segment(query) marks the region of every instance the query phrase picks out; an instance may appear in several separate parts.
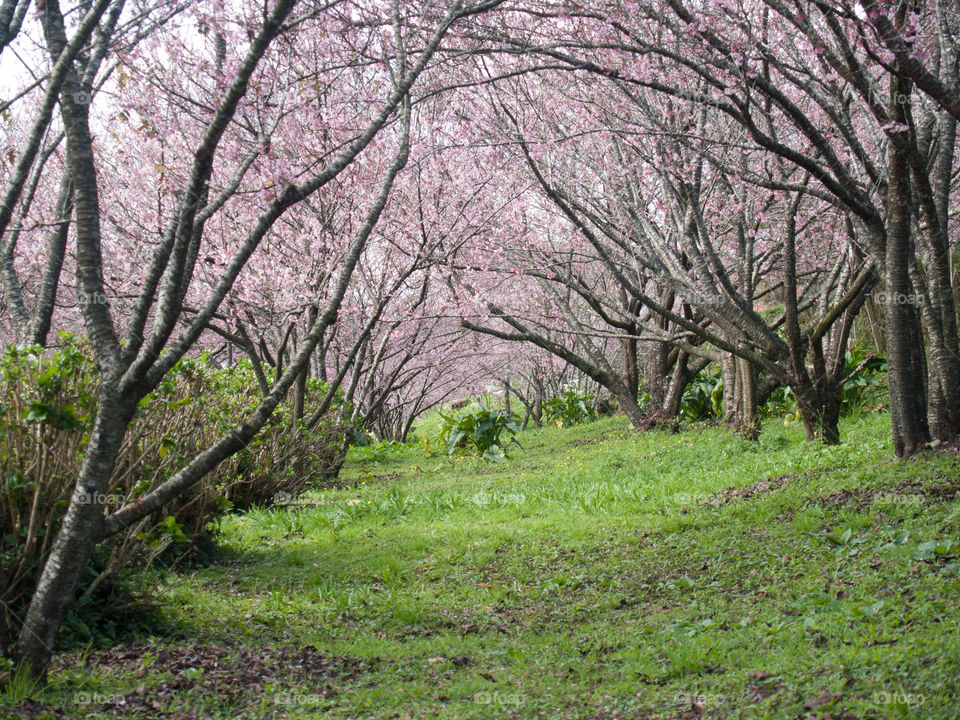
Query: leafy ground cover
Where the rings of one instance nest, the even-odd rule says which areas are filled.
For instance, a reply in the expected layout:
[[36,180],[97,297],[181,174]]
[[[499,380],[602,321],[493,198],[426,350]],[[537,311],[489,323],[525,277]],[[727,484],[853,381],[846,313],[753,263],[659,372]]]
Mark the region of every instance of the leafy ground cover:
[[222,558],[209,567],[150,573],[140,579],[163,605],[154,632],[113,647],[76,649],[58,656],[48,688],[39,693],[13,683],[0,710],[14,717],[201,718],[954,718],[960,716],[960,467],[955,449],[927,453],[905,463],[892,460],[887,415],[871,414],[845,420],[840,447],[806,443],[796,421],[767,421],[759,444],[739,440],[717,426],[638,435],[619,417],[578,426],[527,431],[506,463],[424,457],[422,447],[390,447],[349,457],[339,488],[310,492],[296,505],[228,517],[222,524]]

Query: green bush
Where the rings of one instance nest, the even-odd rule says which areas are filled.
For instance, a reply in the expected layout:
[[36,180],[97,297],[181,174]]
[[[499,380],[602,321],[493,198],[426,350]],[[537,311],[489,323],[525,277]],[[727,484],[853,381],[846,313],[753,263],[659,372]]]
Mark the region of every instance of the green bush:
[[[859,346],[855,346],[846,351],[843,375],[846,379],[841,388],[841,413],[845,415],[866,408],[880,408],[885,400],[887,389],[884,381],[887,365],[886,359],[879,355],[868,355],[865,349]],[[760,407],[760,413],[763,418],[798,414],[796,399],[791,389],[781,385],[774,390]],[[863,364],[858,375],[848,377]],[[761,370],[760,379],[764,376]]]
[[[448,454],[470,454],[490,460],[501,460],[506,457],[506,450],[504,446],[504,434],[515,435],[518,429],[518,424],[514,415],[501,410],[490,410],[484,406],[476,410],[455,415],[439,413],[442,420],[438,441],[441,447],[445,447]],[[520,446],[515,438],[510,437],[510,441]]]
[[842,386],[841,411],[846,414],[860,409],[881,406],[885,401],[887,389],[884,380],[887,368],[887,360],[879,355],[868,355],[863,346],[855,346],[846,351],[844,377],[848,376],[863,364],[861,371],[855,376],[847,380]]
[[[29,600],[71,497],[95,410],[96,368],[84,344],[65,333],[56,352],[36,346],[7,347],[0,355],[0,605],[0,648],[7,646],[15,630],[14,621]],[[232,507],[242,508],[292,500],[305,485],[336,475],[345,453],[346,432],[337,421],[349,411],[341,399],[312,431],[293,421],[292,406],[284,402],[251,444],[156,513],[109,539],[97,550],[85,574],[81,592],[95,598],[106,580],[122,569],[161,560],[169,565],[195,549],[213,530],[218,519]],[[260,393],[248,362],[226,369],[215,368],[204,357],[178,362],[158,388],[139,403],[102,502],[107,513],[158,486],[260,403]],[[311,379],[307,384],[306,406],[326,393],[328,385]]]
[[[307,428],[303,422],[294,422],[292,402],[281,402],[266,425],[244,449],[226,461],[217,470],[218,486],[223,497],[236,509],[283,504],[296,498],[306,486],[322,484],[336,477],[344,460],[347,446],[352,437],[350,410],[339,389],[330,410],[313,428]],[[206,422],[217,428],[216,437],[228,431],[238,418],[253,410],[262,399],[248,361],[226,369],[215,369],[202,361],[194,361],[204,373],[209,373],[205,386],[195,387],[196,397],[212,397],[220,401],[208,414]],[[310,377],[306,382],[305,408],[309,417],[311,404],[319,403],[329,390],[330,384]],[[272,381],[272,373],[268,373],[268,380]]]
[[683,393],[680,406],[680,415],[683,419],[691,422],[722,417],[723,413],[723,386],[721,372],[717,369],[708,368],[699,372],[689,383]]
[[[781,385],[773,390],[765,401],[759,406],[758,410],[761,418],[778,417],[789,415],[797,415],[799,411],[797,406],[796,399],[791,388]],[[764,377],[761,373],[760,378]]]
[[591,403],[594,395],[581,395],[571,388],[560,395],[543,402],[543,418],[546,423],[562,427],[574,425],[595,420],[596,413]]

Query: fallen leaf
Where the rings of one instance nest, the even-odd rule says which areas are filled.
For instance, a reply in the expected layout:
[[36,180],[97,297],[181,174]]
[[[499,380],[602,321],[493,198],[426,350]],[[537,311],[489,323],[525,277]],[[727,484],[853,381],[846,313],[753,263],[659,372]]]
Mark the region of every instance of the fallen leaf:
[[842,697],[842,693],[832,693],[825,689],[818,697],[809,699],[804,703],[803,708],[806,710],[812,710],[820,707]]

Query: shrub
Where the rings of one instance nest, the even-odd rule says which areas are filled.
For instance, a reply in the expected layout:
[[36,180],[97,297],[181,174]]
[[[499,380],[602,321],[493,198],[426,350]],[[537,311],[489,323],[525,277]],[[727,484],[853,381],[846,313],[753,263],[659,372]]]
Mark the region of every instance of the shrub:
[[75,474],[93,404],[92,395],[95,391],[92,365],[80,348],[69,341],[58,353],[46,353],[37,346],[10,347],[0,357],[0,534],[0,627],[2,648],[6,647],[13,631],[11,611],[19,611],[36,582],[41,564],[47,555],[74,486]]
[[555,424],[558,428],[596,420],[596,412],[592,404],[593,395],[581,395],[572,388],[559,395],[548,400],[543,403],[543,418],[546,423]]
[[773,390],[763,404],[759,406],[758,410],[761,418],[775,417],[789,415],[798,415],[799,412],[793,391],[788,386],[780,385]]
[[[348,443],[353,437],[349,408],[339,390],[330,411],[312,428],[307,428],[303,422],[293,422],[293,409],[290,403],[281,403],[265,426],[246,447],[223,463],[216,472],[221,495],[234,507],[240,509],[289,502],[298,496],[306,486],[322,484],[337,476],[344,460]],[[238,405],[234,408],[221,406],[213,410],[208,422],[217,427],[216,437],[230,429],[241,414],[252,410],[262,400],[249,363],[245,362],[229,369],[206,369],[212,374],[206,393],[211,397],[229,399]],[[312,400],[318,402],[328,393],[330,384],[311,378],[306,383],[305,407],[310,408]],[[196,392],[203,393],[205,388],[199,387]]]
[[[501,460],[507,456],[505,451],[503,433],[514,435],[519,428],[514,415],[501,410],[491,410],[483,406],[476,410],[455,415],[439,414],[442,420],[438,442],[451,455],[456,453],[469,454],[491,460]],[[515,438],[511,438],[511,442],[519,445]]]
[[681,417],[688,421],[696,421],[723,416],[723,388],[722,377],[718,369],[704,369],[693,378],[685,389],[681,399],[680,410]]
[[[0,356],[0,603],[0,649],[6,647],[15,629],[9,612],[19,615],[29,599],[70,500],[95,409],[96,370],[84,345],[69,335],[61,335],[61,348],[52,352],[37,346],[8,347]],[[99,546],[84,576],[83,597],[93,596],[104,581],[124,568],[162,560],[168,565],[192,550],[229,508],[291,500],[305,485],[335,475],[344,457],[346,434],[338,421],[348,410],[341,399],[312,431],[292,422],[292,408],[285,402],[250,445],[159,511]],[[180,361],[158,388],[141,401],[123,444],[103,502],[108,512],[164,482],[197,452],[208,446],[261,400],[249,363],[218,370],[203,357]],[[307,402],[324,394],[329,386],[311,379],[307,384]]]
[[[886,360],[881,356],[877,355],[868,356],[864,348],[855,346],[846,352],[844,374],[846,379],[841,388],[841,413],[847,414],[866,407],[879,407],[883,404],[886,392],[884,380],[887,364]],[[790,388],[782,385],[774,390],[760,408],[761,417],[765,418],[773,416],[799,415],[795,396]],[[857,374],[850,377],[858,369]]]
[[842,386],[841,409],[844,414],[868,407],[879,407],[884,401],[886,394],[886,386],[883,379],[887,369],[887,360],[879,355],[869,355],[862,346],[855,346],[846,351],[844,377],[848,377],[859,368],[860,370],[856,375],[847,379]]

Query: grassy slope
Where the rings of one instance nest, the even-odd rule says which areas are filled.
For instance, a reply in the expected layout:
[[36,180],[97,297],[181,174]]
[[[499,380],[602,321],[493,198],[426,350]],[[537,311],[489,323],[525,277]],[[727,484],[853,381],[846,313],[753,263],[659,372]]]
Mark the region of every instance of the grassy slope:
[[[789,718],[954,718],[960,715],[959,583],[957,561],[922,562],[912,558],[924,540],[960,540],[960,464],[955,453],[930,454],[904,464],[890,460],[888,417],[875,415],[844,423],[844,444],[833,449],[805,443],[797,423],[770,422],[757,445],[738,440],[719,428],[638,436],[618,417],[571,429],[529,431],[504,465],[425,458],[418,448],[389,451],[375,463],[350,461],[343,476],[355,486],[309,494],[306,508],[257,512],[228,519],[222,528],[229,558],[217,567],[154,577],[178,636],[121,652],[95,653],[84,670],[77,655],[64,656],[42,706],[75,714],[126,716],[151,701],[153,710],[137,717],[520,718]],[[266,660],[260,686],[229,687],[231,673],[257,668],[248,651]],[[126,705],[64,704],[77,691],[100,694],[99,701],[123,699]],[[161,655],[164,649],[181,647],[196,662]],[[313,645],[312,666],[289,649]]]

